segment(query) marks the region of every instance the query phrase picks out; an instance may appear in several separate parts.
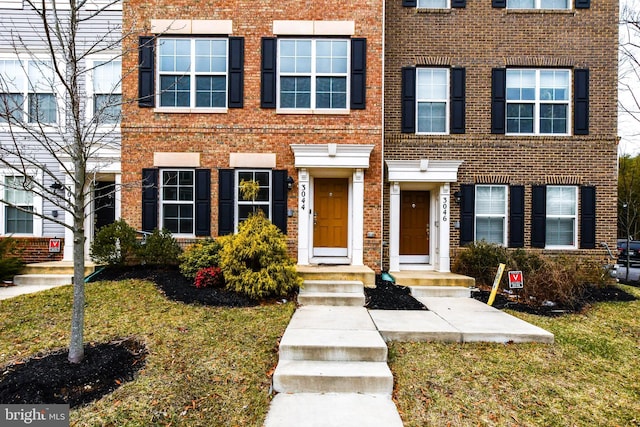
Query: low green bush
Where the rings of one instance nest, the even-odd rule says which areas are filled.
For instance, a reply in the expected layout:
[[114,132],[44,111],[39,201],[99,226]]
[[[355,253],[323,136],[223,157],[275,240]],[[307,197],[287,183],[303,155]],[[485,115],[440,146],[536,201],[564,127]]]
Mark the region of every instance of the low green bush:
[[24,266],[24,262],[18,257],[18,252],[16,242],[12,237],[5,237],[0,240],[0,280],[9,280],[19,273]]
[[227,289],[241,293],[255,299],[262,299],[271,297],[286,296],[299,287],[302,281],[297,273],[295,264],[292,259],[288,256],[286,239],[279,229],[274,225],[260,212],[251,216],[239,225],[238,234],[223,237],[219,257],[220,267],[224,275]]
[[150,265],[159,265],[174,266],[179,264],[179,257],[182,251],[176,240],[168,230],[163,228],[163,230],[155,229],[152,234],[148,235],[144,243],[140,248],[140,257],[143,262]]
[[491,285],[495,277],[497,268],[500,263],[509,264],[509,254],[506,248],[495,244],[488,243],[484,241],[472,242],[458,255],[452,268],[454,272],[475,278],[477,284],[484,285]]
[[186,250],[179,256],[180,268],[181,273],[186,277],[194,279],[198,272],[205,268],[219,266],[219,252],[222,246],[219,241],[211,238],[206,238],[186,248]]
[[100,228],[93,241],[90,248],[90,256],[93,261],[99,264],[105,264],[115,266],[121,266],[136,262],[140,250],[135,229],[128,225],[124,220],[120,219],[113,223]]

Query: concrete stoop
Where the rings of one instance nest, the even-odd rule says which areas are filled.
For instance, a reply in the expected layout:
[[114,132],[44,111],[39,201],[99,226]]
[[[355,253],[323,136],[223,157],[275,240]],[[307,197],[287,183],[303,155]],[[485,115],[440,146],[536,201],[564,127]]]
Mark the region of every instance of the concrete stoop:
[[365,305],[364,285],[362,281],[350,280],[304,280],[303,284],[298,296],[298,303],[302,305],[344,306],[357,306],[361,307]]

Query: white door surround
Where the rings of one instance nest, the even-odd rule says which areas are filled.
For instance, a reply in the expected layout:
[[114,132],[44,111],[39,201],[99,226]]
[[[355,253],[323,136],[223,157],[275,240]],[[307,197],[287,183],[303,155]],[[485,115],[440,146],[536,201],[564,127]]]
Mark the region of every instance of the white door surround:
[[[294,165],[298,170],[298,265],[308,265],[320,263],[335,263],[355,265],[364,265],[364,170],[368,168],[370,155],[375,145],[331,144],[290,144],[295,158]],[[313,180],[317,177],[344,177],[349,178],[349,206],[348,245],[346,257],[313,257]]]
[[[394,272],[409,269],[431,269],[441,272],[450,272],[450,208],[451,204],[450,189],[450,183],[457,181],[457,173],[462,161],[436,160],[422,159],[418,160],[386,160],[390,190],[389,219],[389,271]],[[431,195],[430,206],[430,233],[429,264],[419,264],[401,265],[400,250],[400,220],[401,200],[400,195],[402,190],[411,190],[430,191]]]

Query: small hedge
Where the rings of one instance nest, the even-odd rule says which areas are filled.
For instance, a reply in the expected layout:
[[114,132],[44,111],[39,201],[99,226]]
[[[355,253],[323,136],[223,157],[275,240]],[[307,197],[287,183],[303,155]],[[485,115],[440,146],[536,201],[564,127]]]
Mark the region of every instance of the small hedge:
[[194,279],[199,271],[206,268],[219,266],[219,252],[222,246],[219,241],[211,238],[207,238],[188,247],[179,257],[181,273],[186,277]]
[[155,229],[152,234],[147,236],[143,245],[140,246],[140,259],[146,264],[160,266],[174,266],[179,264],[179,257],[182,252],[182,250],[169,230],[163,228],[162,230]]
[[138,257],[140,250],[140,245],[137,239],[137,235],[136,230],[127,224],[124,220],[120,219],[111,224],[102,227],[97,233],[90,247],[90,256],[93,261],[99,264],[104,264],[112,266],[118,266],[129,265],[138,261]]
[[18,257],[18,253],[16,241],[10,237],[5,237],[0,240],[0,280],[10,280],[24,268],[24,262]]

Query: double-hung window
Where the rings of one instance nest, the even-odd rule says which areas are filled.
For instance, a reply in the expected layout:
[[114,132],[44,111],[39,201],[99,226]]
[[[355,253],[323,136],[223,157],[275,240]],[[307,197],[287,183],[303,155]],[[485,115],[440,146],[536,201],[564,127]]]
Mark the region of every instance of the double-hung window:
[[552,69],[507,69],[506,74],[506,134],[558,134],[565,135],[569,132],[570,88],[571,74],[570,70]]
[[570,0],[507,0],[507,8],[512,9],[560,9],[558,10],[566,9],[570,9],[571,5]]
[[46,125],[57,123],[57,111],[54,73],[51,61],[39,60],[0,59],[0,122],[19,122],[38,123]]
[[447,0],[418,0],[417,3],[417,7],[420,8],[425,8],[444,9],[449,7],[449,1]]
[[416,93],[417,109],[417,133],[430,133],[443,134],[448,133],[449,91],[449,68],[417,68],[416,73],[417,89]]
[[[237,193],[237,201],[236,230],[239,223],[245,220],[252,214],[262,210],[265,217],[271,219],[271,170],[236,170],[237,177],[236,182],[238,182]],[[252,181],[257,183],[259,187],[257,194],[249,200],[245,200],[242,193],[241,188],[242,183]]]
[[189,235],[194,234],[195,186],[194,170],[167,170],[165,169],[161,171],[161,227],[168,229],[172,233],[176,234]]
[[278,105],[281,110],[324,110],[333,111],[348,110],[349,86],[348,81],[350,45],[349,40],[337,39],[278,39]]
[[91,88],[92,92],[91,100],[92,104],[92,114],[94,119],[98,125],[119,123],[121,114],[121,60],[95,60],[93,64]]
[[577,192],[577,187],[573,186],[547,186],[546,193],[546,247],[577,248],[577,205],[578,201]]
[[227,107],[227,96],[228,38],[160,38],[158,44],[158,57],[159,89],[158,107],[171,108],[223,109]]
[[4,199],[7,203],[4,208],[4,230],[6,234],[33,234],[34,226],[34,219],[32,213],[34,209],[34,199],[32,191],[29,190],[29,179],[22,176],[4,176]]
[[484,240],[491,243],[507,246],[507,186],[503,185],[477,185],[475,188],[475,241]]

